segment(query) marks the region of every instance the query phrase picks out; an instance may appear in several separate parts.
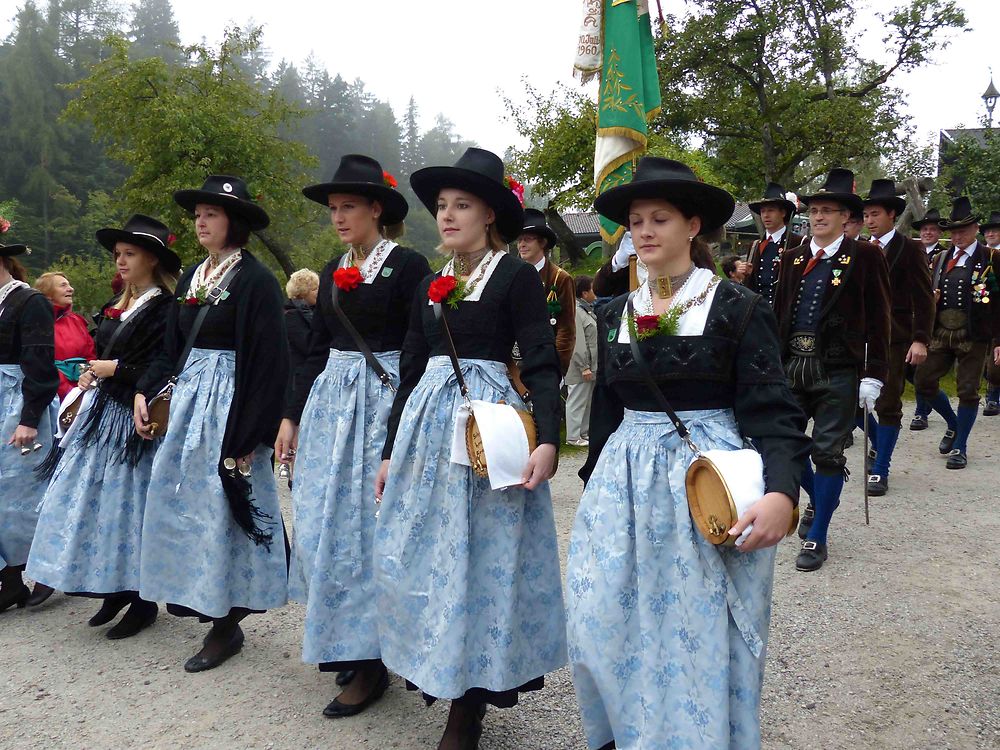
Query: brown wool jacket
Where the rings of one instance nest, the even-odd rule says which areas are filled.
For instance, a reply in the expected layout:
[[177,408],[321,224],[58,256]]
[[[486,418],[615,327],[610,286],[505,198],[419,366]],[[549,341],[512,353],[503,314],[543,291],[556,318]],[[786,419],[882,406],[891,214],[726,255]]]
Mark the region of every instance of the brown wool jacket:
[[898,230],[884,251],[888,267],[892,317],[891,332],[891,344],[919,342],[926,345],[930,343],[932,332],[935,306],[931,284],[931,275],[926,262],[926,254],[921,243],[905,237]]
[[556,323],[554,327],[555,341],[563,376],[568,370],[575,346],[576,334],[576,302],[575,283],[572,276],[548,259],[540,274],[547,297],[553,290],[562,309],[555,317]]
[[[870,243],[850,239],[845,237],[837,254],[832,260],[835,268],[842,269],[840,284],[829,284],[825,293],[817,334],[819,355],[824,364],[830,366],[856,366],[861,375],[885,382],[887,377],[890,334],[890,300],[887,265],[881,250]],[[789,353],[788,347],[795,310],[794,305],[805,267],[811,253],[811,246],[804,242],[799,248],[787,251],[782,256],[779,267],[779,279],[774,309],[779,322],[779,333],[785,359]],[[864,362],[867,343],[867,368]]]

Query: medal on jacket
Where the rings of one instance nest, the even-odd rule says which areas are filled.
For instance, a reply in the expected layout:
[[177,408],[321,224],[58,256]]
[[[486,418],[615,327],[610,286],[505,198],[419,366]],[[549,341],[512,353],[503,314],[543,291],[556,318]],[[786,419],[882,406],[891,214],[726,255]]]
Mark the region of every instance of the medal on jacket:
[[833,286],[838,286],[842,283],[840,277],[842,273],[842,269],[834,269],[832,273],[834,277],[831,282]]

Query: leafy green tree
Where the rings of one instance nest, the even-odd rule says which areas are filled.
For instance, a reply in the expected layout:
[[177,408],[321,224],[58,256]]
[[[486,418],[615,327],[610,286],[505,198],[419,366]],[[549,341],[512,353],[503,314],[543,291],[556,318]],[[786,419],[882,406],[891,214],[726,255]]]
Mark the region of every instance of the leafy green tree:
[[942,209],[950,206],[951,193],[968,195],[979,214],[985,217],[991,210],[1000,210],[1000,135],[997,130],[988,129],[983,132],[984,141],[980,141],[970,135],[962,136],[946,150],[947,165],[944,169],[939,189],[934,192],[932,204]]
[[274,91],[266,93],[244,72],[244,60],[256,58],[261,38],[260,28],[247,31],[229,28],[218,51],[198,44],[184,50],[193,62],[186,66],[171,66],[159,58],[130,59],[128,42],[121,37],[109,39],[110,58],[93,67],[91,74],[72,87],[80,95],[67,106],[66,116],[91,123],[106,145],[108,156],[128,166],[132,170],[117,194],[129,212],[138,211],[163,218],[179,237],[178,247],[186,261],[200,254],[190,221],[171,199],[175,190],[200,185],[208,173],[240,174],[272,217],[272,228],[256,233],[282,270],[289,274],[296,269],[289,249],[292,240],[308,219],[299,190],[306,182],[305,168],[314,163],[301,144],[280,139],[279,130],[303,115],[300,109],[291,106]]
[[856,160],[877,161],[905,121],[901,92],[890,85],[895,76],[929,63],[950,41],[952,31],[966,27],[965,15],[953,0],[906,0],[907,4],[876,17],[884,30],[883,47],[892,59],[885,64],[861,56],[851,40],[857,35],[858,0],[695,0],[684,17],[670,16],[656,39],[664,108],[654,127],[660,133],[700,138],[731,182],[754,194],[767,179],[796,189],[836,165]]

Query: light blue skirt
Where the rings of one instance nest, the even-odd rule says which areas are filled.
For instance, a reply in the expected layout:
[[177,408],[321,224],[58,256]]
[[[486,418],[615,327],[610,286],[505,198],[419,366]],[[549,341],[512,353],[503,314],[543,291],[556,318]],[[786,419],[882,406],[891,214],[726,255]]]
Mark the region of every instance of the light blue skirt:
[[[550,492],[546,482],[532,492],[520,488],[492,491],[488,480],[476,477],[470,468],[449,462],[455,413],[462,399],[448,357],[430,359],[427,370],[407,401],[399,427],[376,534],[376,577],[383,662],[432,697],[455,700],[474,687],[497,692],[516,689],[566,664],[565,624],[558,551]],[[523,408],[523,403],[509,382],[505,366],[493,361],[461,360],[462,371],[474,399],[500,400]]]
[[262,512],[271,516],[274,539],[269,548],[256,545],[234,521],[216,469],[235,386],[235,351],[193,349],[173,393],[170,409],[170,426],[154,457],[143,524],[140,569],[140,594],[143,599],[179,605],[211,618],[225,617],[234,606],[261,611],[283,606],[287,600],[287,571],[278,495],[270,458],[273,448],[259,445],[254,455],[251,480],[254,500]]
[[22,390],[23,375],[19,365],[0,364],[0,567],[23,565],[27,562],[38,518],[38,506],[46,489],[46,482],[35,479],[33,469],[48,455],[54,436],[48,408],[43,414],[38,427],[37,441],[42,447],[26,456],[21,456],[19,447],[6,445],[19,425],[23,403]]
[[[574,525],[567,568],[569,655],[589,748],[599,748],[614,739],[619,749],[674,748],[697,750],[752,750],[760,747],[759,707],[770,613],[774,547],[745,554],[733,548],[715,548],[700,535],[689,518],[684,475],[693,458],[665,414],[626,411],[625,420],[604,447],[582,499]],[[726,410],[681,412],[696,444],[703,450],[743,448],[732,411]]]
[[[292,496],[294,524],[290,596],[306,605],[303,661],[312,664],[379,659],[378,616],[374,594],[373,553],[377,506],[374,501],[374,482],[380,463],[394,391],[384,386],[360,353],[331,350],[326,367],[313,384],[302,415]],[[398,385],[399,352],[375,355]]]
[[[106,594],[138,590],[142,523],[154,452],[147,450],[134,468],[122,460],[122,446],[100,438],[87,444],[84,430],[79,429],[71,438],[45,493],[27,569],[28,577],[61,591]],[[102,435],[120,435],[123,421],[132,419],[126,408],[110,399],[102,415],[99,429]]]

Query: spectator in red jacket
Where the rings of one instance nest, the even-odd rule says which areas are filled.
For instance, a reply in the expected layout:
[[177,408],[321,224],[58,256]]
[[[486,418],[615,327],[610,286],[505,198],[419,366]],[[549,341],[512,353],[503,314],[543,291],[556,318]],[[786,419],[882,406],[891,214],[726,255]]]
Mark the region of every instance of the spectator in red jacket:
[[66,276],[59,272],[49,272],[41,275],[34,284],[35,288],[47,297],[53,305],[55,316],[55,358],[60,380],[58,395],[61,400],[75,387],[81,373],[80,366],[96,358],[96,350],[85,319],[72,311],[74,290]]

